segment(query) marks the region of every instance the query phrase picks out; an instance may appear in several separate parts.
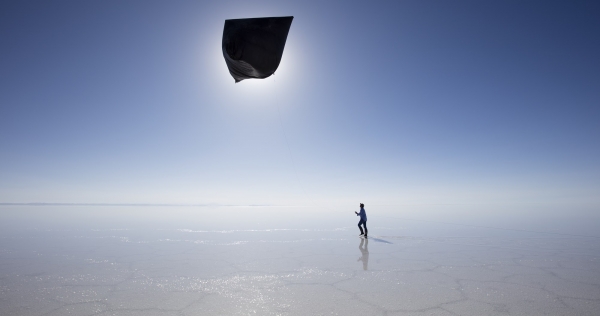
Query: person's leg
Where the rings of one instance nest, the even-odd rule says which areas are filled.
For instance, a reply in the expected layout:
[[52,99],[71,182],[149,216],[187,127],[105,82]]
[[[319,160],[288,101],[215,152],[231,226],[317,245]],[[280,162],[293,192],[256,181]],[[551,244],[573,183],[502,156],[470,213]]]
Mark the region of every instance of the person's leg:
[[362,230],[361,224],[365,223],[364,222],[363,220],[360,220],[358,224],[358,227],[361,233],[360,235],[364,235],[363,228]]
[[366,221],[363,221],[363,225],[365,232],[364,236],[365,235],[366,237],[368,234],[368,230],[366,225]]

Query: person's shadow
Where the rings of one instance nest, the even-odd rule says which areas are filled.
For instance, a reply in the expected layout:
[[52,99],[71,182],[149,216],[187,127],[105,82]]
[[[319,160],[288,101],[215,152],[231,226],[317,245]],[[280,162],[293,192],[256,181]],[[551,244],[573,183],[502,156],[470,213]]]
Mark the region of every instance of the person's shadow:
[[368,270],[369,251],[368,250],[368,239],[362,238],[359,246],[359,250],[361,251],[362,255],[357,261],[362,261],[363,263],[363,268],[364,270]]

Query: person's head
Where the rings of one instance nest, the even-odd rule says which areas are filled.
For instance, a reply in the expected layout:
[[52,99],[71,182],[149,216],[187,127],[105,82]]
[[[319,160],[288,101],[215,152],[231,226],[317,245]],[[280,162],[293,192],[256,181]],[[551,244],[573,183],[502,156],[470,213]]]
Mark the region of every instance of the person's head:
[[362,203],[360,203],[360,207],[363,208],[364,208],[364,204]]

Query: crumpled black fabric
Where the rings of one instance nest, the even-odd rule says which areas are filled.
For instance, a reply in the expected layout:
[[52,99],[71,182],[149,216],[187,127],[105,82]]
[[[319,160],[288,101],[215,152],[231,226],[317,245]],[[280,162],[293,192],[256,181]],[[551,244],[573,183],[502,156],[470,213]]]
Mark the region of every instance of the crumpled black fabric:
[[280,63],[289,31],[294,16],[288,16],[286,17],[275,17],[240,19],[234,19],[226,20],[224,26],[222,42],[222,50],[229,71],[236,83],[245,79],[263,79],[272,75],[277,69]]

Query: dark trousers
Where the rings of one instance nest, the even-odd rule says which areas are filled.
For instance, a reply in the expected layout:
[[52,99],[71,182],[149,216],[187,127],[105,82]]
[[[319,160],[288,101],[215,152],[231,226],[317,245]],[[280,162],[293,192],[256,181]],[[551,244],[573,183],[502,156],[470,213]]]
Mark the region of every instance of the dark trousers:
[[[368,234],[368,232],[366,224],[366,220],[363,220],[361,219],[358,224],[358,226],[361,232],[361,234],[366,234],[364,235]],[[363,232],[363,228],[360,226],[363,225],[364,229],[364,231]]]

